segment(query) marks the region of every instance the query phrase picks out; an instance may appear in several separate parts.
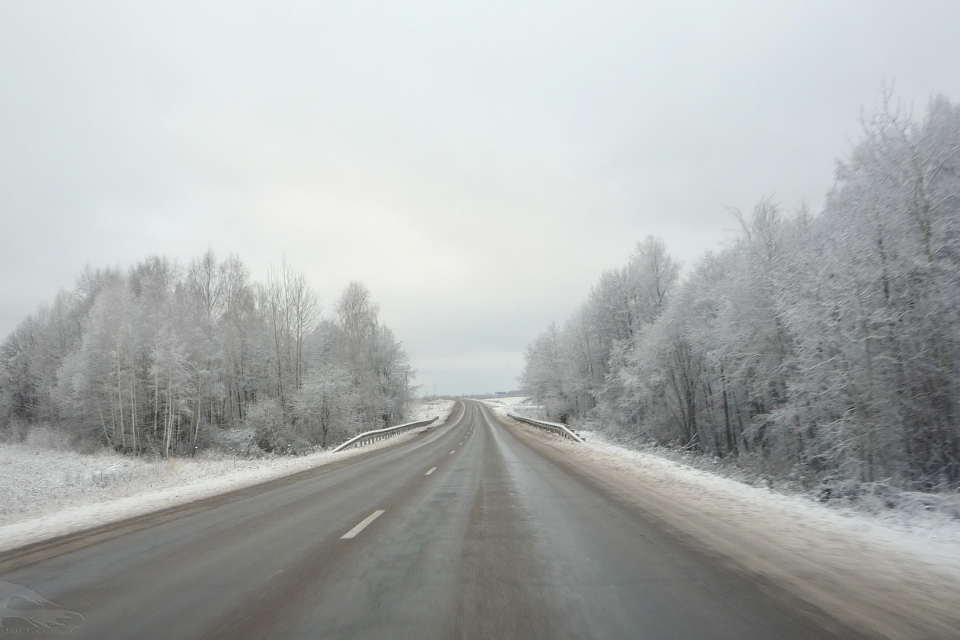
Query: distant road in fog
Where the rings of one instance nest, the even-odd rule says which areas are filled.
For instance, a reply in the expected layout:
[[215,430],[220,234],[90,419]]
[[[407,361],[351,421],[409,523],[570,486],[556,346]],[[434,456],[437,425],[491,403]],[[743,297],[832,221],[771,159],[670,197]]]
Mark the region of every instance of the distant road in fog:
[[578,472],[521,431],[503,424],[481,402],[465,401],[445,424],[416,439],[254,491],[138,523],[103,534],[99,541],[79,537],[45,547],[30,564],[0,555],[0,581],[24,586],[83,618],[82,636],[96,639],[123,638],[411,638],[539,638],[760,639],[821,639],[862,637],[772,584],[761,584],[700,550]]

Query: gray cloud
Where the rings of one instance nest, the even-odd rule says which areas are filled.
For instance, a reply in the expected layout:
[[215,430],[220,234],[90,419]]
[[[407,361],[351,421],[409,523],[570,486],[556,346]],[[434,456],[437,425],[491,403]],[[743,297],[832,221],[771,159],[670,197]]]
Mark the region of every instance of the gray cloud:
[[365,281],[381,304],[384,319],[405,343],[426,389],[449,392],[513,388],[524,346],[545,324],[568,316],[603,270],[623,263],[637,239],[658,234],[687,263],[720,244],[733,226],[725,207],[747,208],[769,194],[790,208],[806,199],[816,210],[831,183],[834,163],[857,135],[860,110],[876,101],[882,84],[894,81],[900,97],[921,107],[933,91],[960,98],[959,6],[951,2],[745,3],[467,3],[431,2],[379,3],[44,3],[21,1],[0,5],[0,333],[7,333],[27,314],[73,280],[84,265],[128,265],[153,252],[187,259],[207,249],[238,253],[258,276],[283,257],[306,273],[329,305],[351,278]]

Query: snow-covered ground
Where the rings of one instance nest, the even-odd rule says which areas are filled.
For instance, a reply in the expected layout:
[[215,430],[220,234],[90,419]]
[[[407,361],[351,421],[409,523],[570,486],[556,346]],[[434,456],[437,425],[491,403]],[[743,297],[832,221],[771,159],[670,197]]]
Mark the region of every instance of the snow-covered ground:
[[[768,514],[760,519],[763,523],[786,515],[795,523],[857,533],[857,537],[865,537],[891,544],[918,556],[935,565],[954,568],[960,578],[960,511],[955,516],[942,512],[917,513],[910,509],[893,509],[875,514],[864,513],[848,506],[823,504],[803,495],[787,495],[768,488],[753,486],[647,452],[631,450],[604,440],[600,433],[580,432],[587,440],[587,447],[596,453],[589,457],[613,462],[629,473],[645,477],[652,474],[666,481],[685,485],[723,503],[726,509],[738,503],[746,508],[745,515],[756,516]],[[624,468],[621,463],[628,463],[630,467]]]
[[[278,456],[255,459],[231,456],[216,452],[204,453],[195,458],[156,460],[126,456],[110,451],[102,451],[91,455],[24,444],[0,444],[0,551],[178,505],[260,483],[404,441],[422,430],[418,429],[368,446],[339,453],[321,452],[299,457]],[[444,421],[453,409],[454,401],[435,401],[416,406],[411,413],[411,422],[438,416]]]
[[[632,450],[604,440],[601,434],[581,432],[587,443],[577,444],[519,423],[512,424],[578,465],[581,469],[675,529],[688,534],[715,552],[731,558],[843,618],[851,616],[883,637],[960,637],[960,511],[916,509],[917,502],[900,498],[897,507],[878,513],[819,503],[813,496],[785,494],[765,487],[752,485],[649,452]],[[487,401],[502,416],[509,409],[502,403]]]
[[[814,494],[791,494],[748,483],[684,463],[654,452],[630,449],[607,440],[602,433],[578,430],[588,449],[602,455],[623,470],[629,469],[624,464],[646,470],[677,482],[691,483],[709,494],[720,490],[733,491],[745,499],[773,504],[780,508],[790,507],[801,517],[817,514],[913,551],[928,556],[931,561],[953,564],[960,568],[960,495],[951,494],[944,496],[899,491],[886,500],[891,506],[882,505],[880,499],[863,501],[859,507],[840,500],[821,503]],[[507,412],[542,419],[542,408],[526,398],[509,398],[510,403],[494,399],[484,400],[502,416]],[[712,460],[702,457],[701,461],[706,467]]]
[[442,400],[423,401],[418,403],[411,408],[409,418],[410,421],[418,421],[432,418],[438,416],[442,420],[446,420],[454,408],[455,400]]
[[546,419],[542,406],[534,403],[528,398],[515,396],[509,397],[494,397],[481,400],[494,408],[504,415],[508,412],[535,419]]

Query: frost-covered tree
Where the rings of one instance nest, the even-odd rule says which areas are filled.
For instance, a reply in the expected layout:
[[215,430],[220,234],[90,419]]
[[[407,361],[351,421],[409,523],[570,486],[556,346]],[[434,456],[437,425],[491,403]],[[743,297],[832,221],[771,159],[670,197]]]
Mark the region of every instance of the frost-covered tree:
[[351,282],[344,291],[336,306],[336,322],[330,327],[334,348],[329,350],[329,357],[347,372],[359,398],[361,414],[365,423],[384,426],[399,419],[404,415],[411,396],[410,382],[413,374],[404,351],[392,332],[379,323],[379,307],[373,303],[368,289],[360,282]]
[[[653,440],[722,456],[751,454],[762,457],[768,467],[797,472],[801,477],[836,484],[890,480],[921,489],[960,484],[960,107],[936,97],[922,120],[912,120],[886,95],[878,111],[864,122],[864,137],[839,166],[822,214],[813,217],[804,209],[788,215],[770,200],[762,200],[749,216],[736,214],[741,229],[733,242],[696,264],[679,288],[675,268],[657,241],[642,243],[625,268],[604,273],[582,308],[559,331],[553,328],[530,343],[524,377],[526,389],[557,415],[591,423],[624,438]],[[593,402],[575,400],[586,394]]]
[[565,351],[564,336],[554,324],[535,339],[528,347],[526,353],[526,366],[521,379],[523,387],[544,406],[548,419],[565,422],[572,418],[574,407],[567,356]]
[[267,448],[283,450],[305,444],[327,446],[357,431],[402,419],[410,399],[412,373],[399,341],[377,320],[377,310],[364,286],[354,282],[343,299],[358,299],[358,322],[350,325],[345,316],[321,321],[319,301],[304,275],[284,263],[259,285],[235,255],[220,262],[211,251],[183,267],[162,257],[150,257],[126,272],[86,270],[73,292],[64,292],[25,321],[0,344],[0,435],[11,439],[39,422],[62,431],[67,438],[99,441],[120,451],[186,455],[208,442],[216,429],[249,426]]

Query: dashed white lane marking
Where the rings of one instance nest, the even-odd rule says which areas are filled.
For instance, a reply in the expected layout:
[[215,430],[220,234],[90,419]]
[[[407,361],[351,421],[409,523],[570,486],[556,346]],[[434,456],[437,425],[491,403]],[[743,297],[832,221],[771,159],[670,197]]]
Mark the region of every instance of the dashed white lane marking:
[[428,476],[432,474],[437,468],[438,467],[434,467],[425,473],[425,476]]
[[341,537],[341,539],[352,539],[357,535],[365,528],[386,511],[383,510],[377,510],[370,515]]
[[454,450],[450,452],[450,455],[454,454],[456,450]]

